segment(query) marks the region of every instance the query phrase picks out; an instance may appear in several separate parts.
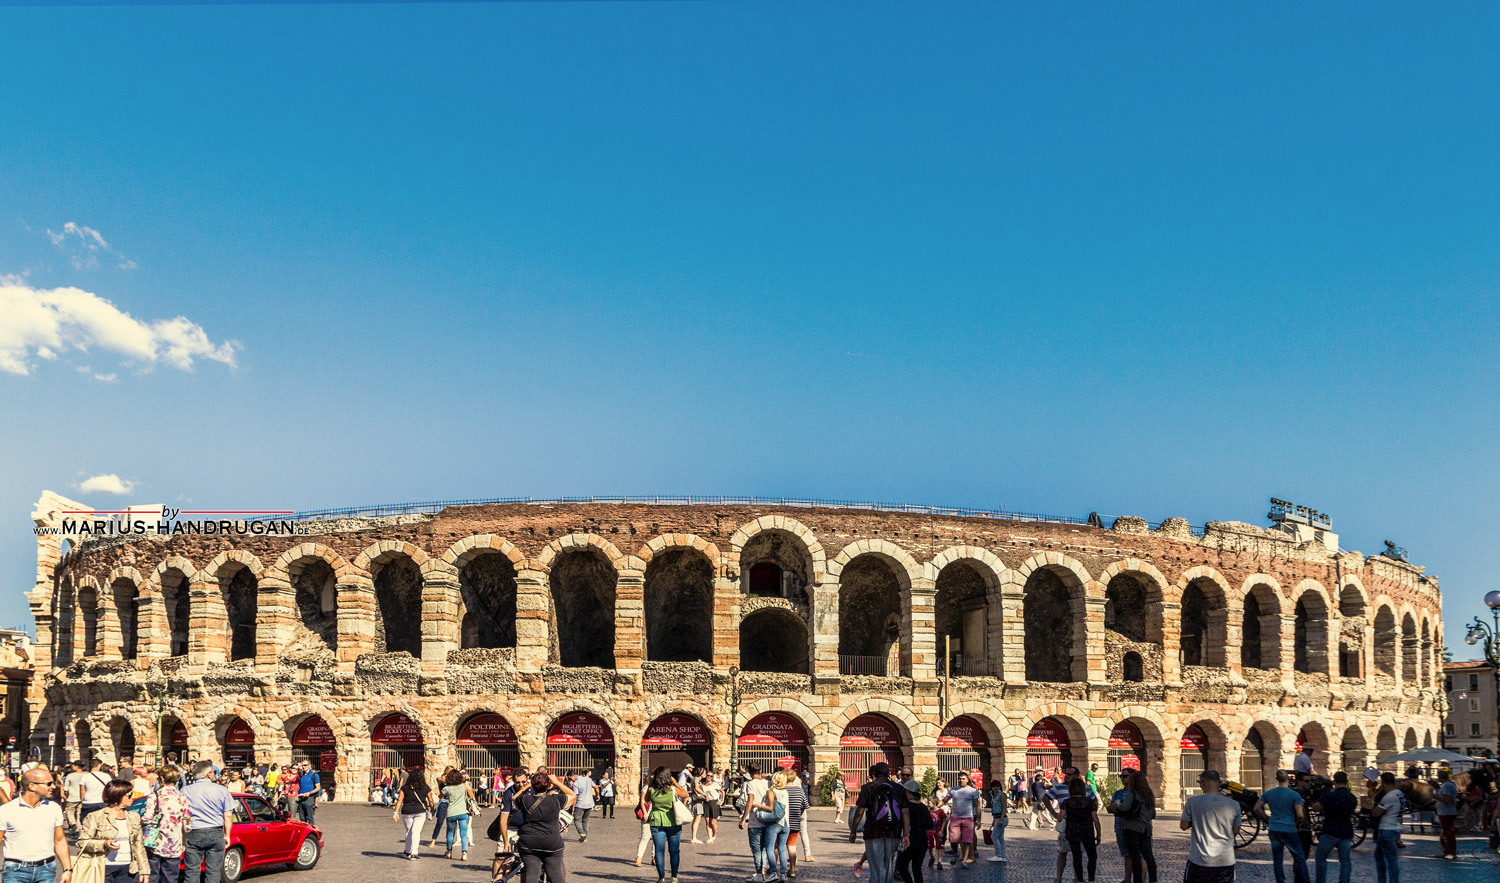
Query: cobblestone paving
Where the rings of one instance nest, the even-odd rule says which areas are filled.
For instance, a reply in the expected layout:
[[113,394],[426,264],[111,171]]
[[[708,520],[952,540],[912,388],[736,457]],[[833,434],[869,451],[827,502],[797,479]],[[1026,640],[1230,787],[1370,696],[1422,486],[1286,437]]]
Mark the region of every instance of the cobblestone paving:
[[[323,806],[316,819],[325,832],[327,850],[317,869],[301,875],[289,870],[246,874],[255,883],[306,883],[412,881],[427,883],[485,883],[494,846],[482,836],[495,810],[486,810],[475,832],[476,841],[468,863],[443,859],[441,849],[426,850],[420,862],[401,859],[400,827],[385,809],[348,805]],[[649,848],[642,868],[633,867],[640,827],[627,810],[614,819],[592,819],[591,836],[585,845],[568,836],[566,859],[569,878],[582,883],[605,880],[655,882]],[[1009,863],[990,863],[988,848],[971,868],[925,871],[925,883],[1049,883],[1054,879],[1055,837],[1022,828],[1007,836]],[[1460,837],[1458,861],[1438,859],[1436,836],[1411,832],[1401,856],[1402,883],[1500,880],[1500,858],[1487,851],[1482,837]],[[683,883],[701,880],[740,883],[751,869],[744,833],[729,825],[714,845],[683,845],[679,873]],[[829,810],[814,809],[812,819],[814,864],[799,864],[798,883],[854,883],[853,864],[862,849],[841,836]],[[1162,883],[1181,881],[1187,839],[1171,822],[1158,824],[1155,845]],[[1263,837],[1240,853],[1237,883],[1272,883],[1269,846]],[[1122,865],[1106,822],[1106,842],[1101,848],[1097,881],[1119,883]],[[1354,852],[1353,883],[1374,882],[1373,845],[1369,840]],[[1329,880],[1337,880],[1337,863],[1330,863]],[[1073,879],[1070,867],[1063,879]],[[869,883],[868,871],[859,880]]]

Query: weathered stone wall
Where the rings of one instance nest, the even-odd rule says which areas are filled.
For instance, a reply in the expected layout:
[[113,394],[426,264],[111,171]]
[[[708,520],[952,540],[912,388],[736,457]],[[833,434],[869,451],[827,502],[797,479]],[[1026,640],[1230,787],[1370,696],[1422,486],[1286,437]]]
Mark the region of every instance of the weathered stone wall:
[[[1159,792],[1175,800],[1179,736],[1191,724],[1209,734],[1213,763],[1237,775],[1241,744],[1252,729],[1270,736],[1275,765],[1287,765],[1299,731],[1315,744],[1319,765],[1338,764],[1341,747],[1434,736],[1441,592],[1412,565],[1290,542],[1280,533],[1237,523],[1213,523],[1198,537],[1178,518],[1153,531],[1141,519],[1121,519],[1111,528],[854,510],[605,504],[456,507],[435,515],[313,523],[304,537],[178,537],[89,542],[51,558],[30,598],[38,629],[35,734],[44,751],[48,733],[69,733],[108,755],[128,728],[143,752],[155,748],[156,703],[186,725],[194,753],[216,755],[227,723],[239,716],[256,734],[257,755],[286,760],[295,726],[316,713],[336,732],[342,798],[362,798],[371,760],[370,732],[384,715],[398,710],[418,722],[433,766],[453,761],[456,730],[472,712],[499,711],[515,726],[526,763],[543,759],[547,727],[565,712],[590,711],[610,723],[621,773],[635,775],[641,735],[654,717],[673,711],[700,717],[715,735],[714,762],[726,764],[731,712],[740,726],[762,710],[788,714],[807,726],[814,765],[836,761],[842,727],[861,713],[884,714],[902,734],[904,752],[919,766],[935,765],[937,737],[947,719],[967,714],[987,729],[996,770],[1023,765],[1027,732],[1045,716],[1065,723],[1076,762],[1103,761],[1110,728],[1127,719],[1144,733]],[[957,633],[956,607],[981,599],[985,609],[985,675],[939,678],[941,637]],[[257,590],[253,657],[234,661],[234,580]],[[755,640],[790,644],[738,676],[740,706],[731,710],[731,667],[752,661],[739,629],[776,616]],[[1244,597],[1256,591],[1263,668],[1241,666]],[[748,570],[761,561],[776,564],[783,587],[774,597],[747,597]],[[884,654],[896,661],[886,675],[840,674],[840,655]],[[1123,681],[1120,667],[1126,651],[1143,656],[1142,681]],[[1362,661],[1357,677],[1339,677],[1336,662],[1341,645]],[[95,607],[77,610],[80,586],[94,594]],[[95,654],[82,658],[87,628],[95,629]],[[1048,678],[1027,677],[1032,662],[1043,661]],[[1184,633],[1199,640],[1196,654],[1185,654]],[[1124,578],[1140,591],[1110,593]],[[122,647],[134,630],[135,659]],[[1294,648],[1295,634],[1318,647]]]

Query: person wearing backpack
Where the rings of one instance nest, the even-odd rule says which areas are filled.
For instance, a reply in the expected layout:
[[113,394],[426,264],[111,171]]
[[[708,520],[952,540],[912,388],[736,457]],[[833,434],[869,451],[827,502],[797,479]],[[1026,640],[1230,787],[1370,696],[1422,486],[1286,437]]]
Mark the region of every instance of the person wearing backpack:
[[1126,883],[1146,883],[1148,876],[1152,883],[1156,880],[1156,865],[1152,850],[1151,829],[1155,814],[1155,799],[1146,776],[1140,771],[1124,770],[1124,788],[1116,792],[1107,810],[1116,817],[1117,834],[1126,871]]
[[1377,822],[1375,850],[1375,863],[1378,883],[1399,883],[1398,851],[1396,847],[1401,835],[1402,817],[1405,810],[1405,801],[1402,793],[1397,787],[1394,773],[1387,771],[1380,774],[1380,788],[1376,796],[1376,804],[1371,812],[1371,818]]
[[923,883],[923,862],[928,850],[928,832],[934,828],[934,821],[931,810],[920,799],[920,781],[912,779],[902,783],[908,794],[907,803],[909,822],[909,845],[898,853],[896,861],[896,873],[902,883]]
[[871,871],[870,883],[895,883],[895,859],[898,853],[910,846],[910,824],[907,791],[890,780],[890,766],[883,761],[870,766],[871,780],[861,787],[849,828],[849,842],[855,842],[862,820],[866,851]]

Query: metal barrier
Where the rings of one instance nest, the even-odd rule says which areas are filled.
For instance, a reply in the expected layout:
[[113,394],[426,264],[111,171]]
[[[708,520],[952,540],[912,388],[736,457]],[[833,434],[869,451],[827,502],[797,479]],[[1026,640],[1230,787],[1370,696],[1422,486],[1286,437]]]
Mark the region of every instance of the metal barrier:
[[860,675],[887,676],[888,656],[865,656],[839,655],[839,669],[841,675]]

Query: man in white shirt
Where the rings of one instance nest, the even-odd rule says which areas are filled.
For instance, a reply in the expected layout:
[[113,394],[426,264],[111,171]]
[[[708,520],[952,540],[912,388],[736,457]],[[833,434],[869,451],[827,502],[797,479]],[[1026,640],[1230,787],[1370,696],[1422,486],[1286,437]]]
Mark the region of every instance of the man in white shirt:
[[80,818],[86,817],[93,812],[104,808],[103,792],[106,785],[111,781],[111,777],[103,766],[97,759],[90,764],[90,769],[82,778]]
[[765,799],[770,785],[762,776],[758,764],[751,762],[745,766],[751,777],[742,787],[746,795],[745,808],[742,812],[739,822],[740,827],[747,830],[749,845],[756,870],[751,878],[752,883],[761,883],[764,879],[769,856],[765,835],[765,824],[759,820],[750,808]]
[[1219,792],[1221,781],[1218,771],[1206,770],[1197,779],[1203,793],[1190,798],[1184,803],[1179,828],[1190,832],[1185,883],[1231,883],[1234,879],[1235,853],[1234,837],[1241,826],[1242,811],[1240,804]]
[[71,858],[64,830],[64,818],[60,807],[45,796],[51,792],[54,777],[43,766],[23,774],[21,783],[24,791],[20,798],[0,807],[0,853],[3,857],[3,876],[6,883],[67,883],[71,878]]
[[1314,749],[1312,745],[1304,745],[1294,760],[1294,765],[1293,770],[1299,778],[1312,775],[1313,771],[1313,762],[1312,757]]
[[588,825],[589,817],[596,804],[597,786],[591,776],[591,771],[580,774],[574,781],[572,787],[576,797],[576,802],[574,806],[574,823],[579,835],[579,843],[586,842],[588,835]]
[[1397,846],[1402,828],[1402,815],[1406,807],[1404,796],[1396,784],[1394,772],[1382,772],[1380,779],[1380,789],[1376,795],[1376,803],[1370,815],[1378,823],[1375,834],[1375,861],[1378,883],[1395,883],[1399,878]]

